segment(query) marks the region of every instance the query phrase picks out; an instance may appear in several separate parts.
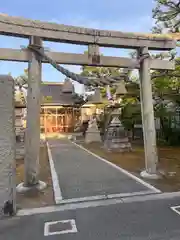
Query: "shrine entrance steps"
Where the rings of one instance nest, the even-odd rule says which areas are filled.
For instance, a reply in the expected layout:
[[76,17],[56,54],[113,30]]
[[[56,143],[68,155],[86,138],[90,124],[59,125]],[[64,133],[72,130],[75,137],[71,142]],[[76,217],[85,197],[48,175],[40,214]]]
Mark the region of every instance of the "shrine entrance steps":
[[139,195],[153,194],[157,192],[153,187],[147,184],[132,178],[132,177],[127,174],[103,161],[97,157],[91,154],[78,146],[67,139],[48,139],[47,143],[48,147],[48,151],[50,159],[55,200],[57,204],[62,203],[96,200],[101,199],[119,198],[132,195],[132,196]]

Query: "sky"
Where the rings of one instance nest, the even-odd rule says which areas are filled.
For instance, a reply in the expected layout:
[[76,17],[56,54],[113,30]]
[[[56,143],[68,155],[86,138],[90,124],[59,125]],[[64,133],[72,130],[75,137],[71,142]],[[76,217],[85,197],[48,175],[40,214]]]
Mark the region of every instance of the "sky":
[[[153,25],[152,14],[152,9],[154,5],[154,1],[152,0],[106,0],[54,0],[49,1],[47,0],[33,0],[29,1],[19,0],[7,0],[1,1],[1,5],[0,9],[1,13],[5,13],[11,16],[17,16],[39,20],[54,22],[62,24],[87,27],[100,29],[113,30],[117,30],[127,32],[150,32]],[[27,63],[8,62],[0,61],[0,74],[6,74],[11,73],[14,78],[22,74],[24,69],[27,68]],[[44,47],[47,47],[54,51],[57,51],[73,53],[83,53],[87,48],[86,46],[82,46],[67,44],[47,42],[44,42]],[[50,81],[54,82],[63,81],[65,77],[63,75],[48,64],[43,64],[43,68],[42,75],[43,81]],[[28,45],[28,40],[19,38],[0,36],[0,48],[18,48]],[[129,51],[124,49],[101,48],[101,53],[108,56],[128,56]],[[72,71],[78,73],[80,72],[80,66],[74,66],[66,65],[67,68]],[[82,88],[79,84],[75,84],[76,91],[81,93]]]

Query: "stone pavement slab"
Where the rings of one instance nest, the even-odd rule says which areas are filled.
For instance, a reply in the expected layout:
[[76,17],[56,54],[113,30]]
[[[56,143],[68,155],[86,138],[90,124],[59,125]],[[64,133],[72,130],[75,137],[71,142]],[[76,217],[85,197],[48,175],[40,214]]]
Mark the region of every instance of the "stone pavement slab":
[[100,195],[104,195],[126,193],[141,192],[150,190],[150,189],[138,182],[116,169],[92,155],[75,145],[67,139],[59,139],[57,140],[50,140],[48,141],[54,163],[55,169],[57,173],[62,194],[63,199],[67,199],[80,198]]

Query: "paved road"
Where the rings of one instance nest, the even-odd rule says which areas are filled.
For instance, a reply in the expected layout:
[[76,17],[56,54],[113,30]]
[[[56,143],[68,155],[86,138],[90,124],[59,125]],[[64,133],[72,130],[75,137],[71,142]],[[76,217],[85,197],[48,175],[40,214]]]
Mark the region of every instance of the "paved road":
[[[180,240],[180,216],[171,210],[169,206],[180,204],[180,198],[172,200],[158,200],[141,202],[121,203],[112,205],[86,208],[61,211],[50,213],[19,217],[5,222],[0,222],[0,239],[11,240],[17,240],[21,239],[32,240],[46,240],[44,239],[53,240],[77,240],[135,240]],[[73,233],[67,233],[59,235],[48,236],[44,236],[44,224],[53,221],[67,220],[71,219],[75,220],[77,232]],[[67,222],[61,225],[55,225],[50,228],[50,232],[64,230],[70,227]]]
[[[180,216],[169,207],[180,204],[180,196],[172,199],[159,198],[160,194],[154,193],[154,195],[129,197],[108,200],[85,202],[80,202],[73,204],[66,204],[50,208],[44,208],[48,211],[33,215],[17,217],[7,220],[0,220],[0,239],[11,240],[17,240],[21,239],[32,240],[89,240],[180,240]],[[58,140],[54,141],[50,141],[50,145],[55,166],[59,179],[59,181],[64,198],[76,198],[104,194],[119,193],[144,192],[148,190],[146,187],[113,168],[72,144],[66,140]],[[151,200],[154,196],[157,200]]]
[[[72,204],[67,204],[43,209],[43,212],[33,215],[17,217],[7,220],[0,220],[0,239],[11,240],[17,240],[21,239],[32,240],[60,240],[125,240],[180,240],[180,216],[169,207],[180,204],[180,196],[173,199],[158,198],[161,194],[154,193],[154,195],[128,197],[98,201],[84,202],[79,202]],[[58,140],[54,141],[50,141],[50,145],[55,166],[64,198],[76,198],[104,194],[118,193],[145,192],[148,188],[130,178],[119,171],[82,150],[66,140]],[[151,199],[156,198],[156,200]]]
[[101,195],[138,192],[150,190],[148,188],[116,169],[103,162],[102,161],[76,146],[67,140],[49,140],[49,145],[51,150],[52,156],[59,181],[59,184],[61,188],[63,198],[68,199],[84,197]]

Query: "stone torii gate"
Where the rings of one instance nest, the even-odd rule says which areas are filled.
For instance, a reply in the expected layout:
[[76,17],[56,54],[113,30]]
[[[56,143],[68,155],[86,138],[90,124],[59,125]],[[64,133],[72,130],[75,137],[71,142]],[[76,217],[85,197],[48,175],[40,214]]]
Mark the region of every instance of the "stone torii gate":
[[[118,31],[109,31],[70,26],[48,22],[44,22],[17,17],[11,17],[7,15],[0,15],[0,34],[10,36],[28,38],[30,46],[35,46],[51,59],[57,64],[83,65],[126,68],[135,68],[139,69],[140,81],[141,103],[145,153],[146,171],[141,175],[145,176],[156,177],[156,166],[158,159],[156,145],[156,137],[153,108],[150,69],[174,69],[174,62],[156,59],[150,59],[148,50],[170,50],[176,47],[176,42],[167,37],[159,37],[155,36],[151,37],[140,34],[129,33],[125,33]],[[40,104],[41,98],[40,94],[41,80],[41,71],[42,63],[49,63],[48,59],[39,55],[38,52],[32,49],[6,49],[0,48],[0,60],[10,61],[25,62],[29,63],[28,72],[29,80],[28,84],[27,107],[27,127],[25,141],[25,176],[24,187],[35,186],[42,187],[38,178],[39,147],[40,141]],[[77,54],[54,52],[44,52],[42,41],[50,41],[62,43],[66,43],[84,45],[88,45],[88,54]],[[100,56],[99,47],[112,47],[117,48],[136,49],[139,55],[139,59],[134,59],[119,57]],[[0,161],[0,168],[4,163]],[[80,79],[76,76],[77,81]],[[2,157],[0,152],[0,160]]]

